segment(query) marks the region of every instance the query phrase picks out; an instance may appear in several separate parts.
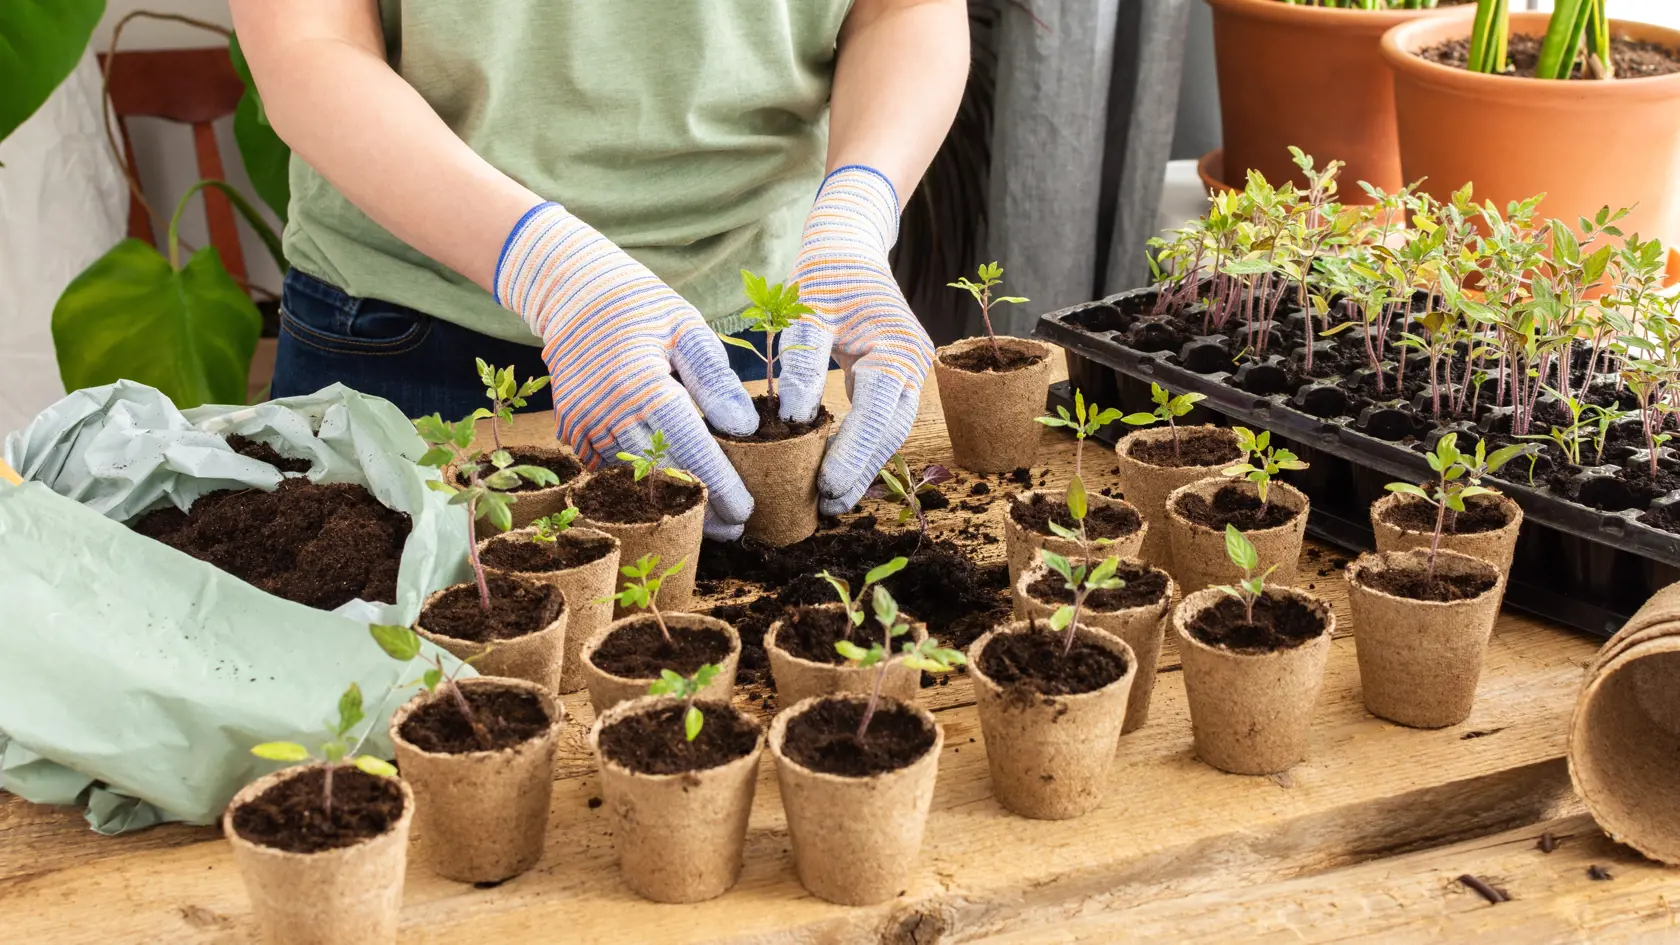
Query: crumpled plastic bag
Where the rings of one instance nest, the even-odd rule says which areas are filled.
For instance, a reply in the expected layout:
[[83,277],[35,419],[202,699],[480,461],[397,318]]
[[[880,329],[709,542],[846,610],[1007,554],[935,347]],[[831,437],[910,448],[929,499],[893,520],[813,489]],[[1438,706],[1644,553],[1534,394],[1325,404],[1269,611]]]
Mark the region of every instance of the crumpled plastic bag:
[[[465,516],[423,483],[438,474],[413,463],[425,448],[410,424],[392,404],[335,385],[317,393],[249,407],[207,406],[181,412],[152,387],[122,382],[73,393],[7,438],[3,456],[27,481],[21,486],[0,485],[0,787],[39,803],[84,803],[93,829],[111,834],[167,820],[212,824],[237,788],[275,767],[247,753],[256,742],[291,739],[312,747],[324,741],[339,696],[352,680],[361,686],[367,706],[365,753],[392,756],[385,730],[391,712],[413,694],[421,666],[400,664],[385,655],[366,630],[368,622],[411,624],[428,593],[467,578]],[[330,613],[274,597],[216,568],[131,531],[125,523],[164,503],[187,509],[197,497],[222,488],[275,488],[283,476],[270,465],[233,453],[223,437],[236,433],[312,462],[311,480],[362,483],[382,504],[411,516],[413,526],[400,562],[396,604],[352,601]],[[442,652],[427,643],[423,658]]]

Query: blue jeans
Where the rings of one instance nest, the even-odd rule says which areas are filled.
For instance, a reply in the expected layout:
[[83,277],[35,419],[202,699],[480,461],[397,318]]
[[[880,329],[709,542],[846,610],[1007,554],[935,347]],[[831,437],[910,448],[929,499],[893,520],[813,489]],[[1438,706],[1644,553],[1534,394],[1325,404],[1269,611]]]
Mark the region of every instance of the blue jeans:
[[[274,398],[311,393],[338,381],[360,392],[391,400],[409,418],[438,413],[446,419],[458,419],[485,404],[484,389],[476,374],[474,356],[498,366],[514,365],[518,378],[548,375],[540,347],[494,338],[394,303],[352,297],[336,287],[294,269],[287,274],[283,288],[280,331],[272,391]],[[745,350],[726,346],[731,366],[743,380],[764,378],[764,363]],[[552,410],[551,394],[546,388],[528,401],[527,410]],[[744,336],[762,348],[763,333],[743,332]]]

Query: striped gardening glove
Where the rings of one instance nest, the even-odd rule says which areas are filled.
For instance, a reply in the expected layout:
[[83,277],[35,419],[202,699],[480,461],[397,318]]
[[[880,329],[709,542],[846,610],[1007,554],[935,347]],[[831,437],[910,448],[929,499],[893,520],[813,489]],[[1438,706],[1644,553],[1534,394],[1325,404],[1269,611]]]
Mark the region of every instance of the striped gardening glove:
[[545,360],[550,370],[559,438],[571,445],[585,462],[597,467],[620,451],[647,454],[654,431],[663,431],[673,466],[692,472],[708,486],[710,497],[705,526],[707,536],[725,541],[740,537],[754,501],[701,418],[703,414],[718,431],[744,436],[757,430],[758,416],[745,390],[729,365],[724,346],[695,309],[627,253],[556,203],[544,203],[528,212],[509,235],[498,262],[495,284],[496,301],[523,317],[543,342]]
[[852,508],[907,437],[918,410],[921,389],[933,355],[933,344],[911,311],[891,271],[887,253],[896,240],[899,206],[893,186],[878,170],[850,164],[827,175],[805,224],[803,240],[792,277],[799,284],[801,300],[816,312],[785,331],[780,400],[782,418],[799,421],[812,419],[820,403],[831,352],[847,367],[852,408],[828,447],[819,477],[820,511],[833,516]]

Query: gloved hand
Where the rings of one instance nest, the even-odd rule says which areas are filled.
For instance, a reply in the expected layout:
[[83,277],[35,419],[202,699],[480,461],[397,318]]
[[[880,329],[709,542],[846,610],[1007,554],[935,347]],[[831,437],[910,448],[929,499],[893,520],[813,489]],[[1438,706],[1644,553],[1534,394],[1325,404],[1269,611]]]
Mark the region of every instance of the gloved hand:
[[[878,170],[850,164],[827,175],[808,218],[792,277],[799,284],[801,300],[817,312],[790,327],[783,336],[780,412],[783,420],[808,421],[820,405],[831,351],[849,368],[851,411],[828,446],[818,481],[821,513],[833,515],[853,508],[880,470],[905,441],[917,413],[921,389],[933,356],[933,345],[908,306],[891,270],[887,253],[896,240],[900,208],[893,186]],[[809,346],[803,350],[787,350],[796,345]]]
[[708,537],[729,541],[740,537],[754,502],[702,420],[701,412],[718,431],[745,436],[757,430],[758,416],[747,393],[730,367],[724,347],[697,311],[639,262],[556,203],[545,203],[529,211],[511,232],[498,262],[495,284],[497,302],[522,316],[544,343],[544,355],[550,374],[559,434],[593,468],[622,452],[646,454],[655,430],[664,432],[672,465],[701,478],[711,493],[704,531]]

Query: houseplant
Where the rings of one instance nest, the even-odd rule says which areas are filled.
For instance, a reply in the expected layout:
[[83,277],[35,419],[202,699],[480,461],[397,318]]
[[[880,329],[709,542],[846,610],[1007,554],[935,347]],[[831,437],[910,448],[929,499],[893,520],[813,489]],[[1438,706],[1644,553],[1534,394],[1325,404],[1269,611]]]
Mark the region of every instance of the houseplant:
[[1233,429],[1246,461],[1223,469],[1221,477],[1200,480],[1176,489],[1168,496],[1166,522],[1174,577],[1187,593],[1241,577],[1241,569],[1228,554],[1225,530],[1236,527],[1258,553],[1261,567],[1278,576],[1275,583],[1293,585],[1302,549],[1310,502],[1301,491],[1271,478],[1282,469],[1301,470],[1308,466],[1287,449],[1271,447],[1269,431],[1255,433],[1240,427]]
[[757,780],[758,760],[765,740],[759,723],[725,703],[698,700],[720,669],[708,663],[688,677],[667,670],[644,697],[625,701],[602,713],[588,734],[601,776],[601,789],[624,879],[637,894],[659,902],[692,902],[717,897],[734,885],[742,866],[744,841]]
[[503,425],[512,426],[514,410],[527,406],[527,398],[543,390],[551,381],[547,376],[528,378],[521,384],[517,380],[512,366],[497,368],[478,358],[475,365],[490,406],[477,408],[470,417],[474,421],[487,420],[494,451],[506,448],[516,465],[547,469],[556,476],[555,483],[520,482],[511,491],[518,494],[519,500],[511,509],[511,528],[526,528],[533,520],[554,514],[565,508],[567,491],[583,473],[583,466],[569,446],[558,443],[548,445],[534,444],[505,447],[500,436]]
[[1485,440],[1478,440],[1472,453],[1466,455],[1457,448],[1457,432],[1443,434],[1426,457],[1436,480],[1421,487],[1410,483],[1390,483],[1385,488],[1392,494],[1372,505],[1371,518],[1378,552],[1411,550],[1419,548],[1452,550],[1491,562],[1501,573],[1509,575],[1523,512],[1514,501],[1481,484],[1482,477],[1498,472],[1508,462],[1530,451],[1529,447],[1513,444],[1488,453]]
[[783,353],[807,347],[798,345],[777,347],[776,336],[813,310],[799,301],[798,283],[768,285],[764,278],[743,269],[742,278],[749,305],[742,313],[750,327],[765,334],[765,350],[761,352],[749,341],[728,335],[719,336],[725,343],[750,350],[766,363],[766,392],[752,398],[759,417],[759,428],[746,438],[715,434],[719,446],[754,498],[754,509],[746,524],[746,534],[771,545],[786,546],[811,535],[817,528],[817,479],[826,444],[830,414],[821,404],[812,420],[796,423],[782,420],[779,415],[780,401],[775,388],[777,363]]
[[[698,557],[708,496],[705,485],[686,472],[666,467],[668,448],[662,431],[653,431],[646,454],[621,453],[617,458],[628,464],[598,471],[571,493],[568,501],[581,512],[583,524],[617,538],[621,544],[621,560],[634,561],[650,554],[663,560],[684,562],[684,566],[663,584],[666,605],[673,611],[686,610],[693,595],[695,562]],[[622,617],[628,612],[622,602],[615,607],[614,617]]]
[[[868,571],[854,597],[847,581],[823,570],[819,575],[835,589],[839,603],[794,607],[770,626],[763,640],[779,702],[788,706],[809,697],[845,692],[869,692],[874,687],[876,672],[848,661],[835,647],[842,640],[866,648],[877,634],[866,618],[866,597],[873,586],[900,571],[909,563],[906,557],[897,557]],[[881,683],[882,695],[903,702],[914,702],[920,689],[920,670],[899,661],[889,666]],[[921,643],[928,636],[924,626],[906,616],[912,642]]]
[[1206,589],[1187,595],[1173,613],[1197,756],[1216,768],[1238,774],[1273,774],[1285,770],[1304,758],[1312,719],[1320,692],[1335,620],[1327,603],[1299,589],[1267,586],[1257,551],[1235,527],[1226,526],[1230,561],[1243,575],[1240,584]]
[[1167,427],[1134,431],[1116,443],[1117,479],[1120,489],[1143,517],[1147,526],[1137,557],[1172,570],[1171,549],[1166,527],[1166,504],[1168,495],[1181,486],[1213,476],[1241,457],[1235,434],[1224,428],[1209,426],[1178,427],[1176,419],[1189,413],[1204,395],[1188,393],[1175,396],[1158,384],[1150,385],[1155,408],[1152,412],[1137,412],[1121,418],[1127,425],[1146,426],[1165,421]]
[[649,554],[619,569],[627,581],[616,595],[617,605],[632,614],[609,624],[584,643],[579,654],[592,705],[598,715],[618,703],[640,696],[669,669],[687,677],[709,663],[721,667],[700,694],[707,699],[727,702],[733,692],[741,650],[740,636],[728,623],[705,615],[665,612],[658,602],[668,582],[686,568],[682,559],[660,572],[660,557]]
[[903,643],[901,653],[892,653],[891,642],[910,633],[889,593],[877,585],[871,603],[882,637],[867,650],[843,642],[836,648],[863,667],[875,667],[875,684],[871,694],[845,693],[804,699],[774,717],[769,735],[799,879],[808,891],[831,902],[859,906],[889,899],[900,893],[919,849],[931,801],[943,739],[942,729],[927,710],[880,694],[890,666],[899,661],[921,671],[946,672],[965,661],[961,653],[940,648],[933,639]]
[[1003,269],[995,262],[980,265],[975,281],[965,277],[949,285],[971,293],[980,307],[987,336],[960,340],[937,350],[934,365],[942,408],[957,465],[975,472],[997,473],[1031,465],[1036,457],[1041,427],[1034,423],[1053,369],[1052,347],[1034,340],[995,336],[988,313],[992,304],[1027,302],[1026,298],[992,295],[993,290],[1001,284]]

